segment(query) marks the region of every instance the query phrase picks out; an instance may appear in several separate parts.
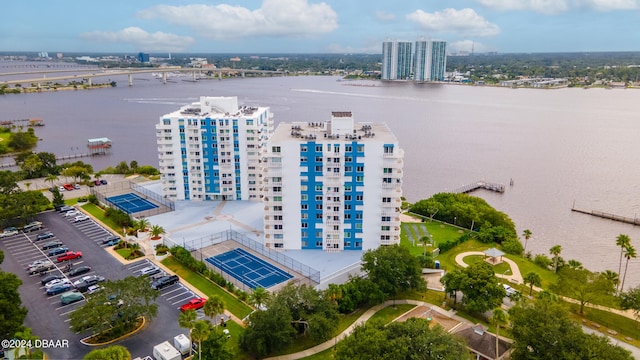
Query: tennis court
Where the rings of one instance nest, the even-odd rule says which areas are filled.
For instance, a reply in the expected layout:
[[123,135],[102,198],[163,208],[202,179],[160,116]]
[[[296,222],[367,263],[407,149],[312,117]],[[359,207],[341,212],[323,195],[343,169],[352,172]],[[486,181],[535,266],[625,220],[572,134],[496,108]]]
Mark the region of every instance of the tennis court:
[[154,204],[147,200],[141,197],[134,193],[127,193],[119,195],[105,198],[105,200],[112,204],[123,211],[129,214],[137,213],[143,211],[151,209],[158,208],[158,205]]
[[215,256],[204,259],[209,263],[230,275],[252,289],[256,289],[258,286],[266,289],[292,278],[293,276],[240,248],[237,248]]

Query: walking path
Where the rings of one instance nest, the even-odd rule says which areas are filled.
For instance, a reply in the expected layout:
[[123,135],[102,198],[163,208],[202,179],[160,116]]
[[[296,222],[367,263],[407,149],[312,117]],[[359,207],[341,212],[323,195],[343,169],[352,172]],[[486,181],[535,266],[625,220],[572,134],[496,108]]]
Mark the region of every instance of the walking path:
[[[518,265],[513,261],[503,256],[501,260],[509,264],[511,269],[511,275],[500,274],[496,274],[496,277],[506,279],[513,283],[522,284],[523,282],[523,278],[520,272]],[[484,252],[475,251],[471,252],[466,252],[458,254],[455,258],[456,263],[463,267],[468,267],[469,265],[464,262],[462,258],[469,256],[478,255],[485,256]]]
[[428,307],[446,316],[465,323],[469,323],[469,321],[456,315],[454,311],[447,311],[435,305],[420,301],[406,299],[408,300],[390,300],[369,309],[364,313],[350,326],[337,336],[323,343],[311,348],[295,353],[267,358],[264,360],[290,360],[301,359],[310,356],[328,349],[336,345],[340,341],[351,334],[356,327],[365,323],[377,312],[388,306],[396,304],[408,304]]

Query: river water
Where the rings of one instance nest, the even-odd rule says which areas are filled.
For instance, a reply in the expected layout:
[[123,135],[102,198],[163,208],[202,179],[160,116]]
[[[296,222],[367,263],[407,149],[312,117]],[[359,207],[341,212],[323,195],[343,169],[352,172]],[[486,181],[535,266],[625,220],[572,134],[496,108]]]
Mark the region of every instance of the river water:
[[[296,121],[315,122],[328,120],[332,111],[352,111],[356,121],[385,122],[395,134],[405,152],[404,194],[409,201],[415,201],[480,180],[507,184],[506,193],[500,194],[480,190],[474,193],[511,216],[520,232],[528,228],[534,233],[527,247],[534,253],[547,253],[552,246],[560,244],[564,259],[577,259],[594,271],[617,270],[620,249],[615,246],[615,238],[622,233],[630,235],[633,244],[640,250],[640,228],[573,212],[571,206],[588,210],[598,210],[633,218],[640,212],[640,167],[637,155],[640,151],[640,112],[637,108],[640,90],[568,89],[544,90],[446,85],[343,81],[335,77],[286,77],[188,81],[187,77],[171,77],[166,85],[150,75],[134,78],[134,85],[129,88],[125,77],[109,79],[117,81],[118,87],[91,90],[63,91],[0,96],[0,120],[41,117],[46,125],[36,131],[42,139],[37,149],[62,155],[86,152],[87,138],[108,137],[113,141],[112,155],[80,159],[93,164],[96,170],[125,161],[137,160],[139,164],[158,166],[154,127],[161,115],[197,100],[199,96],[238,96],[240,104],[269,106],[274,114],[276,123]],[[631,260],[625,288],[640,285],[640,260]]]

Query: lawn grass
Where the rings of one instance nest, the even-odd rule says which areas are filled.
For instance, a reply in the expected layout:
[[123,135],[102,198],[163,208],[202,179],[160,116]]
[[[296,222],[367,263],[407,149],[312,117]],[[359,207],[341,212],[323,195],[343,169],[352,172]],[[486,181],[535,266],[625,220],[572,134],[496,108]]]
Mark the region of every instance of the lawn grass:
[[237,317],[242,319],[251,313],[253,310],[250,306],[241,301],[231,294],[226,291],[216,284],[203,276],[187,268],[177,261],[174,257],[170,256],[161,261],[161,263],[178,275],[178,276],[197,288],[201,291],[208,297],[216,295],[221,297],[225,304],[225,308]]
[[[427,222],[421,223],[402,223],[401,228],[401,246],[406,246],[414,256],[422,255],[424,253],[424,249],[418,240],[422,237],[426,235],[423,231],[423,227],[427,230],[436,244],[436,247],[427,247],[427,251],[433,250],[437,247],[437,243],[456,239],[466,232],[468,232],[456,227],[448,224],[427,220]],[[409,225],[409,235],[404,230],[404,225]],[[411,224],[418,225],[418,233],[416,233]],[[412,243],[409,237],[412,236],[416,243]]]
[[388,306],[375,313],[368,321],[382,321],[383,324],[387,324],[391,322],[398,317],[416,307],[415,305],[407,304],[397,304],[394,306]]
[[116,252],[117,253],[125,259],[127,259],[129,255],[130,257],[131,251],[131,249],[129,248],[122,248],[115,250]]
[[240,325],[233,321],[228,321],[226,322],[230,337],[229,337],[227,342],[230,352],[234,354],[233,359],[246,360],[252,358],[240,348],[239,343],[240,336],[244,333],[245,329]]
[[[634,320],[621,315],[593,308],[585,307],[584,314],[579,314],[579,304],[568,304],[569,308],[572,313],[572,318],[578,322],[594,328],[591,323],[596,323],[602,326],[598,329],[595,329],[606,334],[608,329],[616,331],[618,335],[614,336],[610,334],[609,335],[621,340],[632,344],[637,347],[640,346],[640,327],[637,321]],[[630,341],[625,339],[627,337],[634,339]],[[582,320],[586,320],[586,323]]]
[[308,357],[302,358],[304,360],[330,360],[334,359],[335,347],[331,347],[331,348],[325,350],[321,352],[315,354]]
[[101,221],[104,224],[113,230],[117,232],[122,235],[122,228],[117,224],[110,218],[105,216],[105,211],[101,208],[91,203],[87,203],[82,205],[82,209]]

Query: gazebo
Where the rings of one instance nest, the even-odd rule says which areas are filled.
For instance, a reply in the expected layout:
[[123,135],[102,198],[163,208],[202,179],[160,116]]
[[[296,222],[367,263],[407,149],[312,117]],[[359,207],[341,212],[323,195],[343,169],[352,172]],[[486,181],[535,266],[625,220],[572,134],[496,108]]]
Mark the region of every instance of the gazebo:
[[501,263],[503,261],[502,256],[506,254],[505,253],[496,248],[491,248],[484,251],[485,258],[485,262],[486,261],[494,265]]

